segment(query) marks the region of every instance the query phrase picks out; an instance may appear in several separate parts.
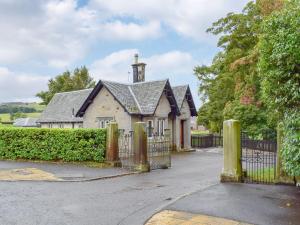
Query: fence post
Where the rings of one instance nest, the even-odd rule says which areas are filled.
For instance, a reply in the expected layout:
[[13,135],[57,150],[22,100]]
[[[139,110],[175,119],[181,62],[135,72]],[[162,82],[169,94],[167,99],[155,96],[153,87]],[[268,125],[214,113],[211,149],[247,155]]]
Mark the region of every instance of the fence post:
[[118,136],[118,124],[115,122],[110,122],[108,125],[107,129],[106,150],[106,161],[113,164],[114,166],[118,166],[120,164],[119,155]]
[[134,156],[135,170],[142,172],[149,172],[150,170],[150,166],[148,161],[147,152],[147,140],[146,127],[146,123],[144,122],[136,122],[134,125],[134,136],[133,140],[134,144],[133,146]]
[[284,134],[283,133],[283,124],[281,123],[279,123],[277,129],[277,144],[276,163],[276,172],[275,183],[280,184],[294,184],[294,180],[293,177],[288,177],[282,167],[282,163],[281,154],[282,147]]
[[221,182],[241,182],[242,180],[242,176],[241,153],[241,133],[240,122],[236,120],[228,120],[223,122],[223,136],[224,156],[224,161],[223,170],[221,174]]

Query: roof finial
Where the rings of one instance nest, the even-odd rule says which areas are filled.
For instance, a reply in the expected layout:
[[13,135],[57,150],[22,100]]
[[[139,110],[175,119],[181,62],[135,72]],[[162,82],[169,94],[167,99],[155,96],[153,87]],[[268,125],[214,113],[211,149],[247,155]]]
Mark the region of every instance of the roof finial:
[[138,64],[138,58],[139,56],[137,52],[134,56],[135,60],[135,64]]

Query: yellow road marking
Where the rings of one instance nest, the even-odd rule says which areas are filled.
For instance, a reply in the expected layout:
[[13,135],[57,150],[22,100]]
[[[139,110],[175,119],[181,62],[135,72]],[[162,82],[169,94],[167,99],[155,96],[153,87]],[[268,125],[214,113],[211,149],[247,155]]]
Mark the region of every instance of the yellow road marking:
[[1,170],[0,173],[0,180],[10,181],[27,180],[27,181],[30,180],[61,180],[54,175],[54,174],[41,170],[34,168],[21,168],[21,169]]
[[165,210],[155,215],[145,224],[148,225],[250,225],[250,224],[232,220],[216,217],[199,214],[194,214],[185,212],[168,210]]

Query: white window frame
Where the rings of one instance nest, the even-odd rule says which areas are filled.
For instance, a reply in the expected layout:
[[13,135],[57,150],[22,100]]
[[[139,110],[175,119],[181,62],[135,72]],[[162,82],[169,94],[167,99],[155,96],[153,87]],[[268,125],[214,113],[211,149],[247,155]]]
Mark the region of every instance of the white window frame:
[[163,120],[165,119],[161,120],[161,129],[160,136],[164,136],[165,132],[165,120]]
[[157,124],[157,130],[158,136],[164,136],[165,132],[165,122],[166,118],[159,118]]
[[[98,127],[102,129],[107,128],[108,125],[110,121],[113,121],[113,117],[99,117],[97,118],[98,122]],[[108,119],[109,118],[111,119]]]

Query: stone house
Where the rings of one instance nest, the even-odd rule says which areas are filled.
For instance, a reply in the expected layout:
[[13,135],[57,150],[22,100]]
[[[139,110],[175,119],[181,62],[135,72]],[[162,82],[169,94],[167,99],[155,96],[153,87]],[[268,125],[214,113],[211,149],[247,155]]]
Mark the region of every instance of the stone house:
[[69,92],[59,93],[54,96],[42,114],[38,121],[42,128],[105,128],[110,121],[115,120],[121,129],[128,133],[132,129],[135,122],[142,121],[146,123],[148,136],[150,137],[154,134],[159,135],[163,135],[168,131],[171,135],[173,146],[179,149],[186,149],[190,148],[190,127],[191,117],[197,115],[197,113],[189,86],[187,85],[171,87],[169,80],[162,80],[145,82],[145,63],[139,63],[136,55],[136,60],[133,66],[133,83],[127,84],[116,82],[100,80],[97,84],[95,88]]

